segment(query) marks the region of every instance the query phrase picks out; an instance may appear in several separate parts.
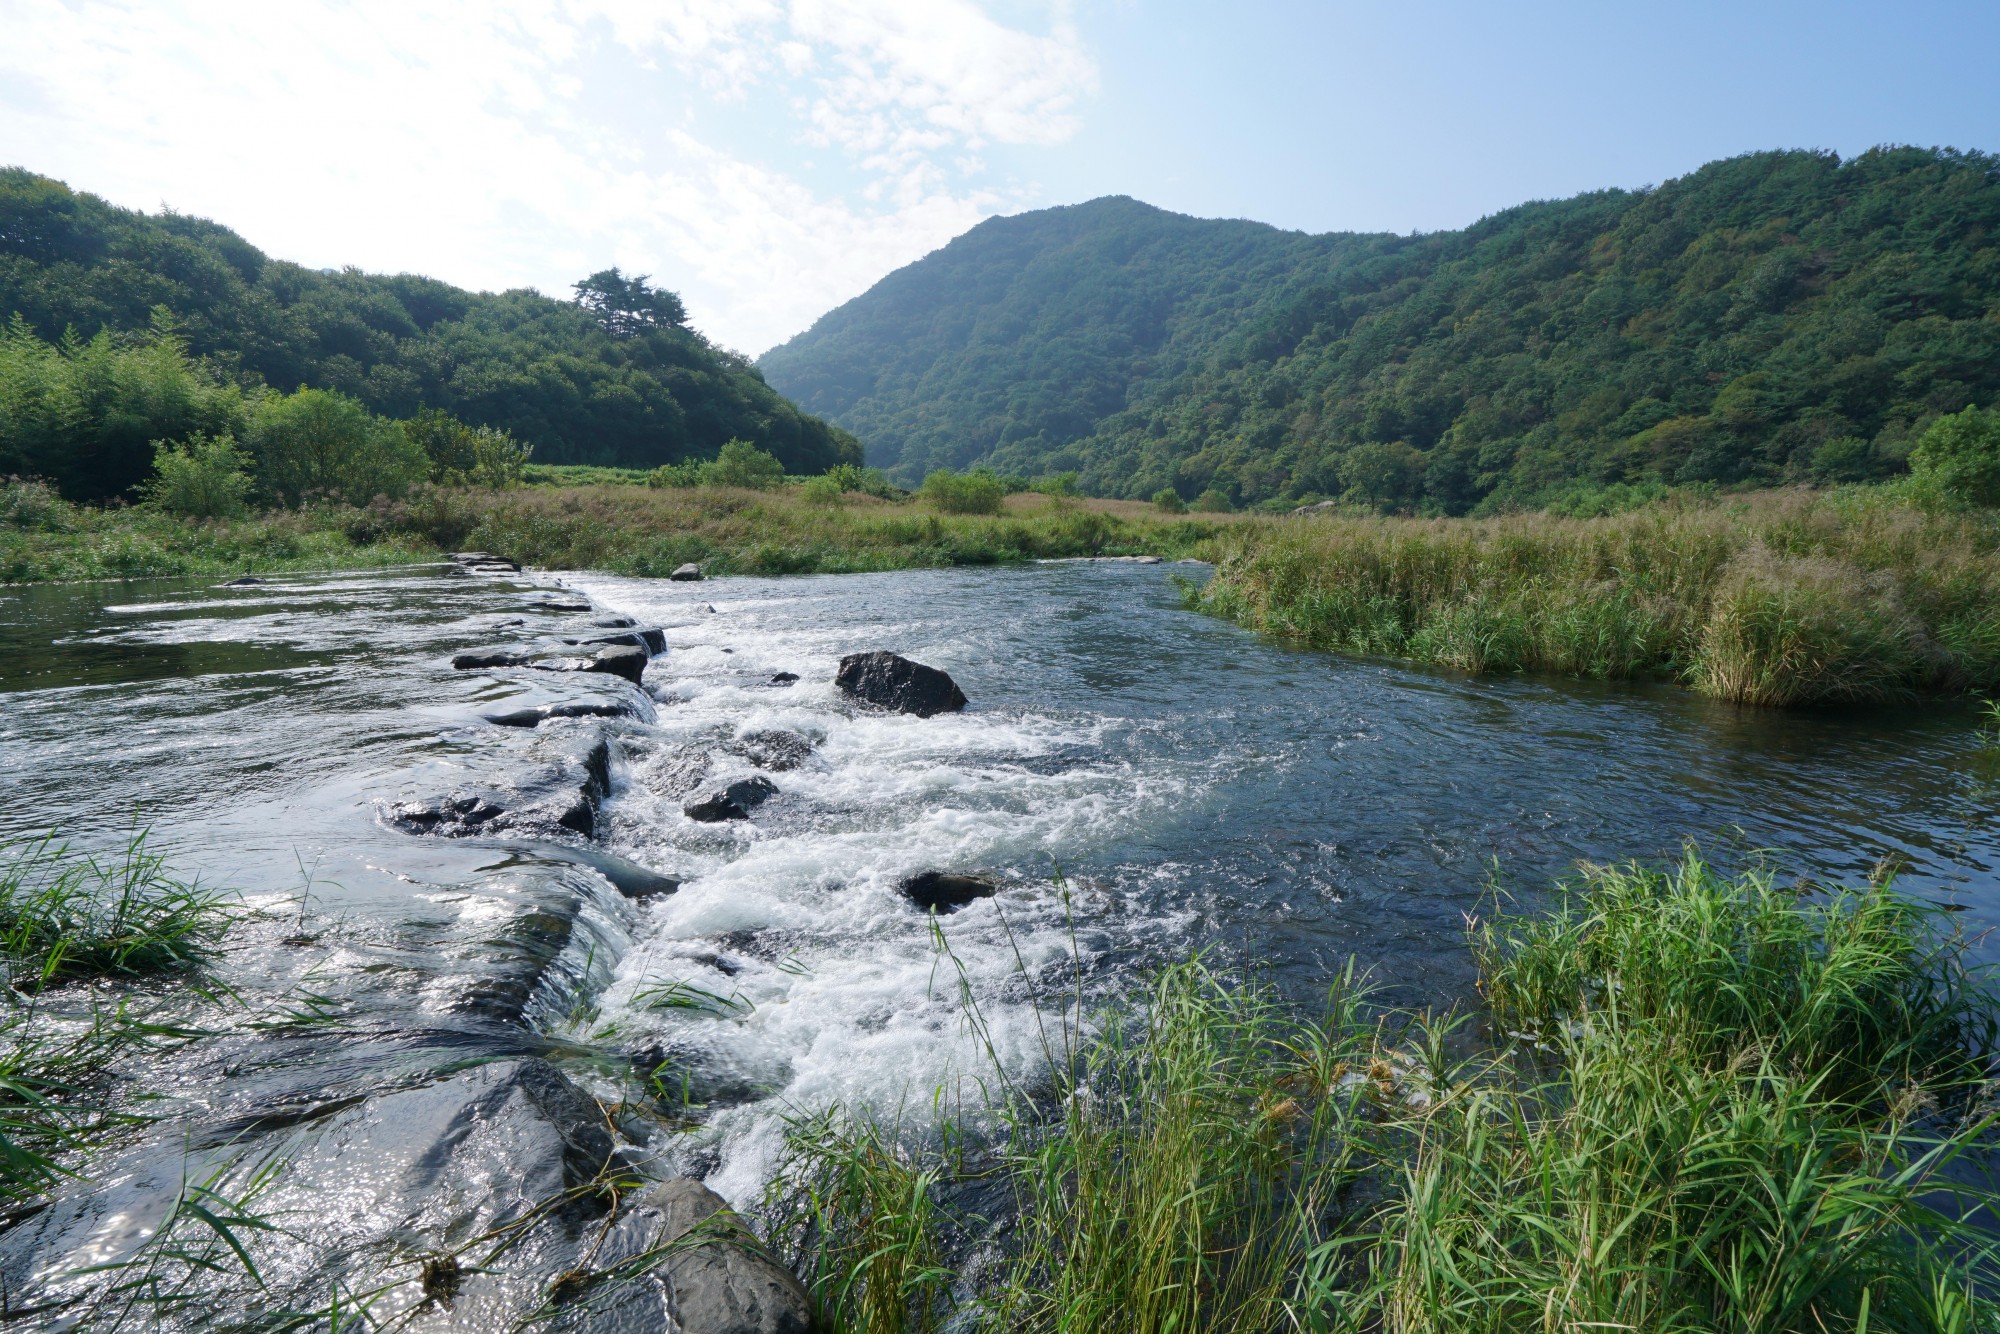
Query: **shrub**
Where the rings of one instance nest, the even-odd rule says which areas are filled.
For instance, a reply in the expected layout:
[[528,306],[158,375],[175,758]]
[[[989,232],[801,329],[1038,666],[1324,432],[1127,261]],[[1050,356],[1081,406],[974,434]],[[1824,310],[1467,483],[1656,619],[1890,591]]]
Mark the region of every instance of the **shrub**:
[[1075,471],[1064,471],[1043,476],[1032,481],[1027,489],[1039,493],[1052,496],[1076,496],[1080,494],[1080,474]]
[[70,532],[76,527],[76,510],[58,494],[54,487],[39,479],[7,478],[0,486],[0,525],[51,532]]
[[646,474],[646,485],[655,488],[693,488],[701,483],[703,465],[696,461],[686,461],[681,463],[660,465]]
[[290,395],[269,397],[258,407],[251,433],[259,482],[269,494],[287,506],[296,507],[312,494],[339,496],[363,505],[377,495],[399,496],[429,471],[430,462],[423,450],[400,426],[372,416],[360,402],[337,393],[304,387]]
[[766,489],[783,482],[784,470],[778,459],[745,440],[733,439],[723,445],[716,459],[701,468],[701,481],[706,485]]
[[168,513],[195,518],[235,518],[244,513],[253,482],[246,470],[250,461],[229,436],[210,437],[196,433],[184,443],[156,442],[155,476],[141,487],[146,502]]
[[961,475],[945,468],[932,471],[925,479],[919,493],[921,497],[942,512],[956,514],[994,514],[1000,511],[1006,492],[1000,479],[989,471],[976,469]]
[[1171,488],[1162,488],[1151,497],[1151,502],[1157,510],[1169,514],[1181,514],[1187,512],[1187,506],[1177,492]]
[[1228,494],[1221,490],[1212,487],[1203,491],[1193,503],[1192,507],[1196,512],[1213,513],[1228,513],[1234,511],[1234,506]]
[[1939,418],[1924,433],[1909,457],[1913,475],[1961,501],[1982,506],[2000,506],[2000,408],[1986,411],[1970,406],[1959,413]]
[[823,475],[808,478],[801,488],[801,499],[808,505],[819,507],[830,507],[838,504],[845,492],[840,480],[830,475]]
[[484,426],[475,428],[438,409],[424,408],[402,423],[402,430],[422,450],[429,463],[429,479],[435,483],[502,488],[520,483],[533,446],[516,441],[508,432]]

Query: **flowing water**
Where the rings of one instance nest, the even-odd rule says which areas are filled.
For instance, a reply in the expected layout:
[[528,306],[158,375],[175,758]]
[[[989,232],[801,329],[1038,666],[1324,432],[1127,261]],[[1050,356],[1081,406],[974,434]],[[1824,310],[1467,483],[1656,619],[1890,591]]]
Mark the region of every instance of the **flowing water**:
[[[1942,704],[1857,716],[1738,711],[1662,686],[1481,679],[1296,651],[1183,609],[1169,568],[1077,562],[1010,569],[675,583],[579,574],[560,581],[595,607],[665,628],[669,649],[646,670],[646,697],[600,675],[450,670],[454,650],[581,627],[585,615],[550,607],[551,577],[455,578],[442,569],[284,578],[246,589],[166,582],[0,590],[0,834],[56,829],[81,846],[109,846],[142,825],[179,870],[240,890],[262,915],[236,932],[222,967],[245,995],[314,995],[347,1017],[336,1038],[228,1061],[165,1063],[156,1077],[193,1119],[255,1126],[265,1104],[334,1106],[338,1071],[427,1068],[410,1051],[519,1046],[505,1031],[531,1032],[603,1097],[658,1065],[695,1105],[692,1123],[648,1148],[745,1202],[772,1166],[783,1113],[839,1101],[915,1118],[983,1074],[1031,1075],[1067,989],[1114,995],[1147,965],[1208,945],[1304,1002],[1352,955],[1396,1003],[1452,1003],[1470,990],[1462,928],[1496,883],[1531,903],[1581,859],[1671,858],[1690,837],[1722,861],[1770,851],[1787,873],[1858,882],[1886,858],[1904,864],[1904,885],[1961,909],[1969,929],[2000,922],[2000,824],[1966,707]],[[517,770],[604,730],[616,745],[598,845],[684,882],[675,894],[627,901],[557,839],[416,836],[384,822],[387,805]],[[859,711],[830,684],[841,655],[880,647],[949,670],[972,700],[966,712],[927,719]],[[743,739],[776,729],[814,744],[750,821],[703,825],[681,813],[688,797],[756,771]],[[935,922],[897,891],[902,878],[931,869],[996,874],[1001,890]],[[482,715],[527,704],[619,697],[633,716],[499,728]]]

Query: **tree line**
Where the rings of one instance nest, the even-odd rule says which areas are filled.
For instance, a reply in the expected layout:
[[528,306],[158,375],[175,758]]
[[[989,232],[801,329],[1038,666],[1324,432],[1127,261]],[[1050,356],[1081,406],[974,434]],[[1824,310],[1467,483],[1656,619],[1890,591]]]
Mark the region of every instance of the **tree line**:
[[[411,420],[424,410],[509,436],[545,462],[642,467],[714,457],[728,439],[749,440],[799,475],[862,459],[854,436],[794,407],[743,358],[690,330],[678,295],[613,268],[579,281],[572,301],[525,290],[475,294],[426,277],[317,270],[270,258],[223,225],[169,211],[153,215],[122,209],[21,168],[0,169],[0,317],[11,317],[9,363],[23,374],[25,337],[51,347],[85,379],[119,365],[120,385],[79,389],[85,402],[117,401],[124,406],[93,425],[61,428],[87,453],[68,461],[37,445],[38,466],[76,499],[127,495],[149,475],[149,441],[233,429],[225,405],[306,388],[338,395],[379,419]],[[165,375],[158,391],[145,388],[146,367],[163,368],[179,358],[200,367],[189,379]],[[137,404],[160,414],[157,425],[139,428],[122,413]],[[0,459],[0,472],[22,466],[18,441]],[[173,354],[156,333],[171,328]]]

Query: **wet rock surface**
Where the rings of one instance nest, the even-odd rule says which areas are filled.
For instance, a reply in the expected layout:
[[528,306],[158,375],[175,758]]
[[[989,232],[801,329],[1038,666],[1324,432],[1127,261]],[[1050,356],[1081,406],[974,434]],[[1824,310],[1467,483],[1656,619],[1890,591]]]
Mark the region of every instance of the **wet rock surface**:
[[668,577],[671,581],[680,582],[691,582],[702,581],[705,577],[701,567],[694,563],[684,563],[673,571]]
[[876,708],[927,717],[963,709],[968,700],[948,673],[886,651],[852,654],[842,658],[834,681],[837,687],[856,700]]
[[684,807],[684,814],[692,820],[708,823],[748,819],[751,812],[778,793],[776,785],[759,775],[733,782]]
[[794,731],[772,729],[749,732],[735,739],[727,748],[760,768],[775,772],[782,772],[796,769],[813,755],[817,745],[811,738]]

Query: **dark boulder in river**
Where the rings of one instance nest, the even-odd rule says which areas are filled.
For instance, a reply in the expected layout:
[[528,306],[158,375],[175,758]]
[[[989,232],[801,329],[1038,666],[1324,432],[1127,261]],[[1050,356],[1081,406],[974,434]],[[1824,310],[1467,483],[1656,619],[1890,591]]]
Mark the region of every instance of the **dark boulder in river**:
[[778,788],[767,779],[757,776],[730,783],[719,791],[684,807],[684,814],[690,819],[707,823],[747,819],[752,810],[777,794]]
[[610,673],[621,677],[636,685],[640,683],[650,656],[644,648],[630,645],[618,645],[600,649],[584,669],[589,671]]
[[782,671],[775,674],[769,679],[768,684],[774,687],[788,687],[795,684],[800,678],[797,673]]
[[701,581],[705,577],[699,565],[692,563],[685,563],[674,570],[668,577],[672,581],[688,582],[693,581]]
[[925,717],[963,709],[968,700],[947,672],[883,651],[843,656],[834,683],[850,696],[871,706]]
[[946,913],[955,911],[976,899],[993,897],[999,888],[998,881],[987,876],[931,871],[906,878],[898,886],[898,890],[914,903],[929,912]]
[[221,587],[242,587],[266,585],[269,581],[263,578],[247,575],[225,582]]
[[643,648],[651,655],[657,656],[667,651],[664,631],[657,628],[632,630],[628,632],[569,639],[564,639],[564,643],[578,646],[621,645]]

